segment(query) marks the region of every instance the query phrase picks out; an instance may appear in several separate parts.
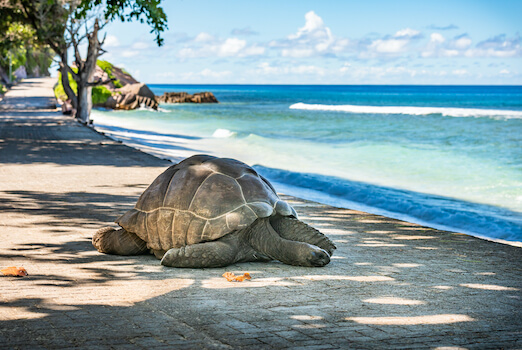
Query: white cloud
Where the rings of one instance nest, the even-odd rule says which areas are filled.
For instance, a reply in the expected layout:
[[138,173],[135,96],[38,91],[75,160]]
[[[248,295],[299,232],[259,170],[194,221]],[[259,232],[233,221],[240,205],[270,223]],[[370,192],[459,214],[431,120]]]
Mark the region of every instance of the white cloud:
[[207,68],[203,70],[198,74],[204,77],[219,78],[223,78],[231,75],[233,73],[230,71],[213,71]]
[[264,47],[255,45],[250,46],[245,48],[240,55],[240,57],[247,56],[256,56],[263,55],[265,52],[266,51]]
[[411,49],[412,44],[422,38],[421,32],[410,28],[406,28],[396,32],[393,36],[388,35],[381,38],[372,40],[369,44],[362,41],[360,43],[360,47],[359,58],[378,58],[395,57]]
[[298,65],[300,66],[295,66],[290,68],[290,72],[296,74],[312,74],[323,75],[325,74],[325,70],[319,67],[311,65]]
[[263,62],[258,65],[258,73],[266,75],[316,75],[320,76],[325,75],[326,71],[325,69],[312,65],[300,65],[294,66],[295,65],[284,66],[273,66],[267,62]]
[[236,28],[231,31],[231,35],[238,36],[249,36],[258,35],[259,33],[253,30],[249,27],[244,27],[246,28]]
[[215,38],[211,35],[205,32],[201,32],[195,37],[194,41],[197,42],[207,42],[215,40]]
[[121,55],[122,56],[127,58],[136,56],[140,54],[142,52],[135,50],[124,50]]
[[283,49],[280,54],[284,57],[288,57],[299,58],[309,57],[314,55],[315,51],[313,48],[293,48],[289,49]]
[[179,73],[173,72],[167,72],[157,73],[155,76],[163,80],[166,78],[168,78],[173,81],[194,82],[207,83],[211,82],[215,82],[219,83],[228,78],[234,75],[230,70],[216,71],[206,68],[198,72],[191,71],[187,71]]
[[248,45],[246,40],[235,38],[220,39],[212,36],[206,33],[201,33],[191,41],[185,44],[185,47],[181,48],[177,53],[177,56],[183,59],[190,58],[204,58],[227,57],[243,57],[263,55],[265,52],[265,48],[256,44]]
[[430,42],[435,43],[442,43],[446,40],[445,39],[440,33],[432,33],[430,36]]
[[322,18],[317,15],[314,11],[310,11],[305,14],[305,23],[304,27],[298,29],[298,32],[295,34],[288,35],[288,39],[293,40],[301,38],[308,35],[317,36],[331,35],[329,28],[325,27]]
[[227,38],[224,43],[219,46],[219,53],[218,51],[219,56],[224,57],[234,56],[238,54],[242,49],[246,47],[246,41],[244,40],[239,39],[235,38]]
[[351,70],[351,66],[352,66],[349,62],[345,62],[341,68],[340,67],[339,72],[343,74],[349,72]]
[[120,46],[120,44],[119,40],[116,36],[112,35],[107,35],[104,42],[103,47],[105,48],[116,47]]
[[349,45],[349,40],[345,38],[335,38],[329,27],[325,25],[323,19],[313,11],[309,11],[305,16],[305,25],[298,29],[296,33],[288,35],[286,39],[276,40],[272,41],[269,46],[275,49],[281,49],[280,54],[284,57],[300,58],[331,54],[332,55],[342,51]]
[[414,30],[410,28],[405,28],[405,29],[397,31],[395,35],[393,35],[397,38],[412,38],[420,36],[420,31]]
[[522,41],[520,37],[508,38],[504,35],[500,35],[483,41],[472,47],[472,39],[466,34],[459,35],[450,40],[445,40],[439,33],[432,33],[430,41],[421,53],[421,57],[466,57],[470,58],[483,57],[495,57],[499,58],[514,57],[518,57],[522,56]]
[[454,45],[457,49],[462,50],[466,49],[470,46],[472,42],[470,38],[466,36],[467,37],[462,37],[455,40]]
[[149,44],[145,42],[135,42],[131,47],[132,49],[141,50],[149,48]]
[[459,76],[469,75],[468,74],[470,73],[465,69],[456,69],[458,70],[454,70],[453,69],[452,74]]
[[405,48],[409,41],[407,40],[390,39],[388,40],[374,40],[368,49],[373,50],[379,53],[398,53],[403,52]]

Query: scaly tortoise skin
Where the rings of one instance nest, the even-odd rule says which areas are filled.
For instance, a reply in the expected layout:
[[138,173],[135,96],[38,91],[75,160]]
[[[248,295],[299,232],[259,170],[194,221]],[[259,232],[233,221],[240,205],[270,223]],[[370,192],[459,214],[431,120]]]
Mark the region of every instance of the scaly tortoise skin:
[[198,154],[168,168],[141,195],[135,207],[115,221],[122,229],[103,228],[93,236],[93,244],[100,252],[123,255],[141,254],[150,252],[162,259],[161,264],[176,267],[215,267],[243,261],[267,261],[276,259],[288,264],[307,266],[323,266],[327,264],[335,247],[326,236],[297,219],[297,213],[289,204],[279,198],[272,185],[252,168],[237,160]]

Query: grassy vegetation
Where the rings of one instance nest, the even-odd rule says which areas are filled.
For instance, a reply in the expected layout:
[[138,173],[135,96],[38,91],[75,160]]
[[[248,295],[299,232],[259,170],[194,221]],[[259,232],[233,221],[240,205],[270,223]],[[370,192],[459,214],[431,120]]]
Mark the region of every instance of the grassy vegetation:
[[112,95],[111,91],[104,86],[94,86],[92,90],[92,103],[95,104],[101,104],[106,102],[108,98]]
[[[92,88],[92,100],[93,104],[101,104],[107,101],[108,98],[112,95],[111,91],[104,86],[96,86]],[[58,78],[58,84],[55,85],[54,91],[56,98],[65,101],[68,99],[61,82],[61,73],[59,73]],[[77,94],[77,83],[72,77],[70,72],[68,75],[70,85],[73,91]],[[77,68],[72,67],[73,71],[77,72]]]
[[[107,73],[110,79],[115,79],[115,77],[112,72],[114,67],[110,62],[102,60],[97,60],[97,64],[101,69]],[[123,86],[119,80],[116,80],[112,82],[114,84],[116,88],[120,88],[123,87]],[[122,70],[123,72],[127,74],[126,72]]]
[[[61,72],[59,72],[58,75],[58,82],[54,88],[54,93],[56,98],[61,100],[65,102],[68,98],[64,90],[61,80]],[[70,73],[68,73],[68,77],[69,83],[73,91],[77,94],[77,84]],[[73,71],[77,72],[77,68],[72,67]]]

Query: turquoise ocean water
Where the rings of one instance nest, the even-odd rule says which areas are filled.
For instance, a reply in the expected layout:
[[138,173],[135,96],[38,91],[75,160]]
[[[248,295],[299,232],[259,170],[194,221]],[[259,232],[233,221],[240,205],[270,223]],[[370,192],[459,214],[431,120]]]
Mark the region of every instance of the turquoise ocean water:
[[277,86],[244,85],[149,85],[158,96],[167,91],[212,91],[221,103],[200,105],[191,104],[175,105],[163,104],[159,112],[142,109],[134,111],[94,111],[92,117],[96,127],[114,137],[140,145],[146,150],[157,149],[168,155],[206,153],[236,158],[252,165],[282,192],[342,207],[353,208],[441,228],[496,239],[522,241],[522,87],[496,86]]

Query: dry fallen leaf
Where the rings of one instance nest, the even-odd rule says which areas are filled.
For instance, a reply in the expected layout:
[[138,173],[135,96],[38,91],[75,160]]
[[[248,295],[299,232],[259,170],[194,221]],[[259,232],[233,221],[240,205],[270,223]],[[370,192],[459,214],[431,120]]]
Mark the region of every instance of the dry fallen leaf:
[[14,267],[8,267],[1,270],[0,270],[4,275],[8,276],[12,276],[23,277],[28,275],[27,271],[22,267],[16,267],[12,266]]
[[251,280],[251,277],[249,273],[244,273],[244,274],[240,276],[236,276],[234,273],[230,272],[225,272],[222,276],[226,278],[229,282],[241,282],[245,280],[246,279]]

